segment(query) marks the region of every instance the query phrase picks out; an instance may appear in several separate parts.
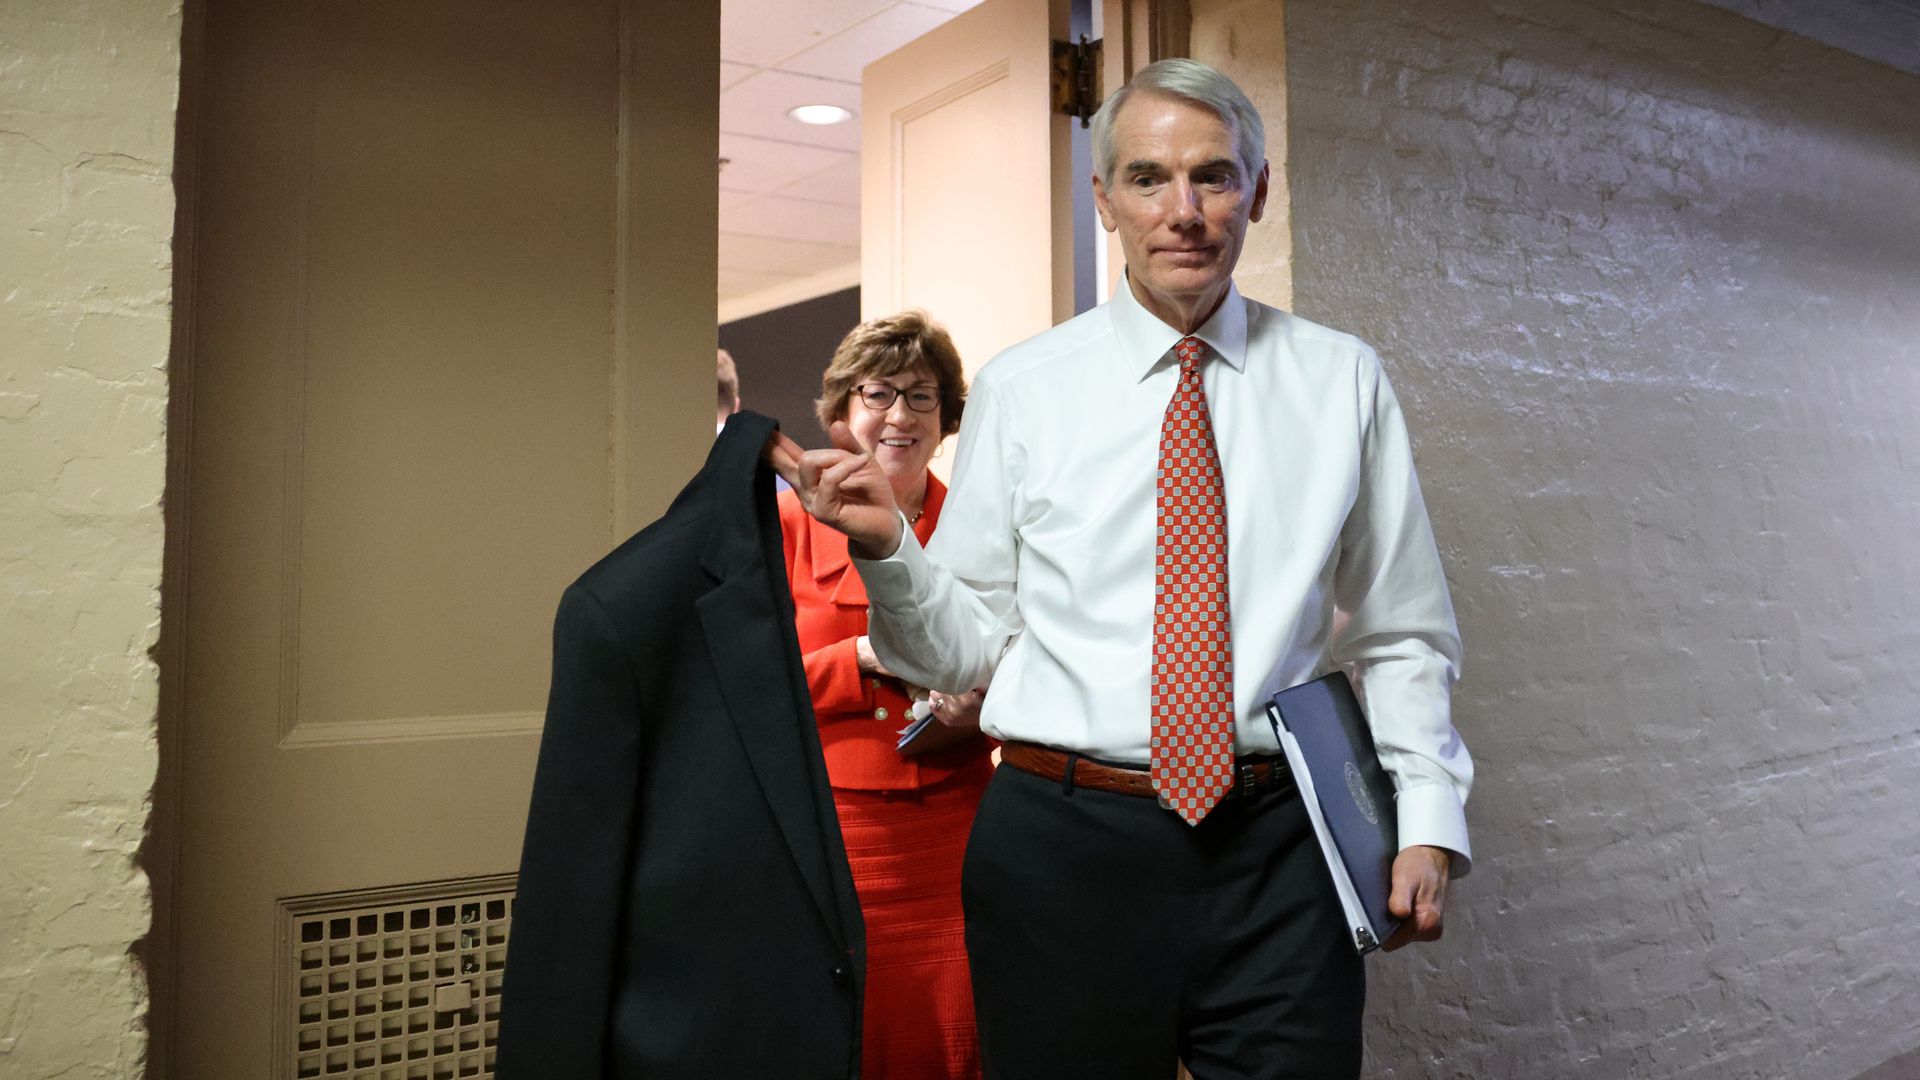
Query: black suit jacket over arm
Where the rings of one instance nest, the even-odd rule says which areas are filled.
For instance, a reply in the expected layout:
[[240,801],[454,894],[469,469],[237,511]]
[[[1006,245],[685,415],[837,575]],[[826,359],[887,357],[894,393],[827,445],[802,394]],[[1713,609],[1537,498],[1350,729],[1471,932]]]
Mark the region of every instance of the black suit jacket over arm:
[[783,565],[771,474],[758,458],[773,421],[743,412],[730,421],[703,468],[664,516],[591,568],[564,592],[555,624],[553,679],[526,834],[505,982],[497,1076],[503,1080],[858,1076],[865,936],[804,681]]

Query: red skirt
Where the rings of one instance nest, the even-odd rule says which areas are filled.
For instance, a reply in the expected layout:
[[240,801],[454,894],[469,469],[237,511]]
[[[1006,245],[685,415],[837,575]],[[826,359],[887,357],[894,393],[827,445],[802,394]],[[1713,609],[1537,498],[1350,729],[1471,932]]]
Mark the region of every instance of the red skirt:
[[960,773],[923,790],[889,793],[835,789],[833,794],[865,923],[867,955],[864,1003],[862,1077],[866,1080],[975,1080],[981,1076],[960,896],[961,863],[974,816],[992,769],[983,757],[980,769]]

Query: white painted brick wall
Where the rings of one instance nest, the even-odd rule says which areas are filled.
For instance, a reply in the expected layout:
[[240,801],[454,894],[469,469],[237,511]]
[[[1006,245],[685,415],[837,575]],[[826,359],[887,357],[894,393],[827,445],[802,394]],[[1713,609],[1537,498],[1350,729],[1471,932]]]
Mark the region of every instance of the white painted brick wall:
[[155,769],[156,670],[148,655],[158,630],[173,194],[171,176],[180,30],[179,5],[148,0],[12,0],[0,6],[0,1077],[137,1077],[145,1054],[145,981],[131,950],[147,930],[151,903],[146,878],[136,866]]
[[1479,861],[1457,896],[1446,942],[1374,962],[1369,1029],[1371,1076],[1538,1080],[1557,1077],[1848,1078],[1920,1044],[1920,505],[1920,78],[1682,0],[1298,0],[1286,5],[1294,291],[1301,314],[1362,335],[1380,347],[1408,411],[1469,654],[1456,716],[1482,771],[1471,807]]

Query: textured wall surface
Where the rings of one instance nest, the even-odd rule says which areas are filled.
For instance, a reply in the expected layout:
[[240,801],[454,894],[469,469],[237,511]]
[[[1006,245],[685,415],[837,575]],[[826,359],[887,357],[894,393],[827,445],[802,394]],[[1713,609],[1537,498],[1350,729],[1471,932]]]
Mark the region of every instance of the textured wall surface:
[[1371,1075],[1401,1077],[1849,1078],[1920,1046],[1920,665],[1920,160],[1920,79],[1702,4],[1660,0],[1317,0],[1286,5],[1295,292],[1301,314],[1362,334],[1380,347],[1411,418],[1424,484],[1454,588],[1469,658],[1456,718],[1482,769],[1472,805],[1478,864],[1457,894],[1446,942],[1374,961],[1369,1028]]
[[0,410],[0,709],[0,1077],[124,1077],[137,1075],[144,1052],[145,981],[131,950],[148,928],[149,890],[133,859],[142,838],[155,766],[156,673],[147,653],[157,636],[173,200],[171,173],[180,27],[178,4],[146,0],[24,0],[0,5]]

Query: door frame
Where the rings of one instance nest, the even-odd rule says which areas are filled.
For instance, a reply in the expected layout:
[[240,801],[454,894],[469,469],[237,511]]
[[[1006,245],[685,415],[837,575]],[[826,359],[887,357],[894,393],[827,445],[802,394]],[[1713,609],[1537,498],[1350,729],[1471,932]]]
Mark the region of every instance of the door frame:
[[156,723],[157,764],[148,829],[137,860],[149,877],[151,907],[149,931],[139,950],[148,981],[146,1078],[164,1080],[187,1074],[173,1065],[178,975],[176,889],[179,868],[185,711],[185,599],[188,594],[193,411],[200,134],[204,123],[204,72],[205,0],[184,0],[173,178],[175,195],[171,337],[167,370],[168,396],[163,497],[163,558],[160,591],[161,627],[154,651],[159,683]]

